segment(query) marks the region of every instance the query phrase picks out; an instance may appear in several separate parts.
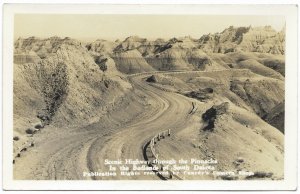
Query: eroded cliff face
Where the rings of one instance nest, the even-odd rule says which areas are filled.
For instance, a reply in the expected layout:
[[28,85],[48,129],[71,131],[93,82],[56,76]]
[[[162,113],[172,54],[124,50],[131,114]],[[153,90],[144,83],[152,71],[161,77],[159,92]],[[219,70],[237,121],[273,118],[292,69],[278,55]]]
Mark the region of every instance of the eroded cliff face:
[[275,31],[269,25],[264,27],[254,27],[256,28],[248,27],[237,27],[239,28],[231,27],[225,29],[222,33],[210,34],[202,36],[199,41],[200,45],[200,48],[207,52],[221,53],[225,53],[239,51],[250,52],[269,53],[278,55],[283,55],[285,48],[285,31],[283,30],[279,32]]
[[[15,59],[14,70],[14,132],[15,136],[22,137],[18,143],[23,143],[27,139],[25,130],[29,128],[33,129],[36,124],[42,127],[49,125],[57,127],[72,126],[83,126],[99,120],[118,100],[129,92],[132,88],[131,84],[124,78],[120,74],[115,67],[112,59],[107,60],[108,69],[104,73],[95,62],[94,56],[91,55],[83,44],[75,40],[54,38],[39,40],[29,38],[29,40],[18,40],[16,45],[17,53],[17,57],[21,53],[44,53],[44,57],[36,61]],[[49,44],[51,45],[46,52],[44,46]]]
[[283,55],[285,52],[285,32],[283,31],[277,32],[270,27],[271,26],[265,26],[267,27],[254,28],[250,28],[248,32],[249,33],[247,33],[243,35],[243,39],[239,46],[242,50],[254,52],[277,54],[279,54]]
[[[284,31],[278,32],[267,26],[259,28],[245,27],[230,27],[219,33],[204,35],[199,40],[188,36],[179,38],[149,40],[135,36],[129,37],[122,41],[110,41],[99,39],[93,42],[87,43],[69,38],[54,37],[43,39],[33,37],[16,40],[14,55],[14,151],[16,162],[15,174],[21,177],[26,170],[34,176],[37,168],[49,171],[53,166],[38,165],[51,156],[52,164],[60,163],[59,178],[65,179],[67,175],[76,179],[78,170],[69,168],[70,162],[78,167],[90,167],[95,160],[94,156],[101,152],[107,157],[113,156],[127,158],[140,155],[142,144],[150,139],[152,135],[168,128],[173,128],[176,134],[169,143],[163,144],[169,140],[160,141],[157,149],[163,156],[172,158],[183,157],[215,158],[220,161],[218,165],[219,170],[250,170],[267,179],[283,179],[284,145],[284,100],[285,86]],[[38,177],[51,179],[50,175],[41,173]],[[31,152],[33,146],[40,152]],[[30,167],[24,171],[23,164]],[[65,150],[73,156],[65,155]],[[37,160],[32,162],[32,154]],[[52,157],[54,153],[61,158]],[[237,177],[218,177],[228,179]],[[132,139],[139,140],[137,145]],[[154,72],[145,74],[138,74],[144,72]]]
[[[108,41],[100,39],[90,43],[85,43],[69,38],[52,37],[45,39],[31,37],[24,39],[19,38],[14,44],[15,48],[14,59],[16,75],[21,74],[19,79],[24,79],[25,83],[32,87],[40,95],[44,102],[36,103],[41,104],[46,103],[42,109],[53,109],[47,111],[54,112],[67,111],[56,117],[62,120],[71,120],[80,116],[84,120],[91,116],[92,111],[97,116],[96,107],[104,106],[111,94],[120,93],[116,96],[122,95],[131,86],[126,80],[118,78],[123,74],[129,74],[156,71],[183,70],[219,71],[229,69],[247,69],[259,75],[284,81],[284,54],[285,30],[277,32],[268,26],[264,27],[230,27],[219,33],[204,35],[199,39],[194,39],[189,36],[167,40],[161,39],[149,40],[135,36],[128,37],[123,41]],[[273,107],[284,98],[269,100],[266,105],[257,105],[256,100],[251,94],[256,83],[262,85],[257,80],[254,84],[239,82],[233,82],[231,86],[233,92],[240,96],[247,104],[251,104],[259,115],[267,114],[269,108]],[[55,82],[64,82],[65,89],[47,88]],[[49,104],[50,100],[46,98],[59,99],[64,99],[65,103],[60,102],[59,108],[54,108],[58,105]],[[101,71],[100,65],[106,66],[106,72]],[[282,94],[285,88],[279,87],[281,89],[277,93]],[[93,98],[95,102],[88,104]],[[78,115],[74,112],[84,112]],[[36,76],[29,77],[32,73]],[[51,89],[53,94],[50,94]]]
[[[217,70],[231,68],[228,64],[220,64],[219,58],[221,54],[230,54],[243,55],[243,53],[253,53],[270,54],[278,57],[282,60],[280,56],[284,56],[285,44],[285,33],[284,29],[278,33],[269,26],[261,27],[232,27],[232,26],[219,33],[203,35],[200,39],[195,39],[189,36],[178,38],[173,38],[169,40],[158,39],[156,40],[149,40],[135,36],[128,37],[123,41],[110,42],[102,40],[98,40],[87,45],[89,51],[95,53],[105,53],[111,57],[115,58],[118,62],[116,62],[119,70],[124,73],[131,73],[150,71],[154,68],[156,70]],[[265,66],[270,67],[276,71],[279,70],[281,74],[284,74],[281,61],[279,65],[273,66],[273,62],[262,61]],[[130,70],[130,64],[138,62],[140,68],[131,68],[132,72]],[[124,61],[124,66],[129,66],[127,69],[120,69],[120,61]]]
[[113,59],[115,62],[116,66],[119,71],[123,73],[130,74],[146,72],[154,71],[154,68],[146,62],[146,61],[138,50],[134,49],[135,50],[130,50],[123,52],[119,52],[114,54]]
[[[129,37],[123,41],[109,41],[99,39],[90,43],[86,43],[66,37],[66,38],[53,37],[44,39],[33,37],[23,39],[19,38],[15,41],[14,62],[14,134],[19,137],[26,135],[26,129],[39,125],[43,127],[47,125],[58,127],[74,125],[81,126],[95,122],[121,101],[131,100],[125,97],[134,90],[127,77],[128,74],[158,71],[203,71],[183,77],[178,77],[163,75],[157,75],[156,84],[176,90],[182,94],[186,91],[201,99],[211,100],[217,96],[226,96],[232,103],[241,108],[254,113],[272,125],[283,131],[284,112],[281,105],[284,100],[284,90],[285,62],[284,55],[285,31],[277,32],[269,27],[254,28],[250,27],[230,27],[220,33],[204,35],[199,39],[194,39],[190,37],[173,38],[169,40],[160,39],[149,40],[135,36]],[[204,96],[198,89],[210,87],[214,92],[213,97]],[[138,104],[135,108],[139,110],[144,110]]]

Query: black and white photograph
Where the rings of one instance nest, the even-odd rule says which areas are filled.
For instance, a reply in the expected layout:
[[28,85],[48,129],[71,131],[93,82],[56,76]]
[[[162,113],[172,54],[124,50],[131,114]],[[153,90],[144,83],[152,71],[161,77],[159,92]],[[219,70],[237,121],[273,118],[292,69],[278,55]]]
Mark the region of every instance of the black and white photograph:
[[[118,13],[88,12],[86,8],[79,12],[60,11],[55,14],[49,5],[49,11],[37,13],[34,6],[26,11],[28,6],[18,5],[13,12],[14,4],[6,6],[10,12],[6,15],[13,15],[10,37],[10,46],[5,48],[10,54],[9,63],[4,64],[4,72],[8,68],[10,73],[3,80],[10,80],[9,89],[10,103],[4,103],[4,114],[11,123],[3,130],[5,142],[12,147],[4,152],[11,156],[4,158],[4,163],[9,163],[10,181],[53,181],[57,183],[65,181],[84,181],[103,184],[107,181],[125,181],[136,184],[140,181],[148,181],[149,185],[158,183],[179,184],[191,181],[195,184],[211,181],[215,184],[238,184],[240,180],[245,185],[255,183],[279,185],[289,180],[293,183],[296,157],[288,159],[297,147],[288,147],[295,139],[297,130],[293,104],[296,96],[296,82],[292,86],[291,81],[296,80],[297,61],[292,50],[297,36],[291,37],[297,7],[292,5],[282,6],[283,14],[277,14],[278,6],[271,7],[267,15],[259,14],[266,7],[258,5],[257,14],[226,12],[219,14],[168,12],[122,13],[122,7]],[[287,173],[287,167],[290,163],[292,170]],[[138,6],[132,6],[134,10],[140,10]],[[223,5],[225,11],[231,8]],[[43,5],[42,10],[48,7]]]

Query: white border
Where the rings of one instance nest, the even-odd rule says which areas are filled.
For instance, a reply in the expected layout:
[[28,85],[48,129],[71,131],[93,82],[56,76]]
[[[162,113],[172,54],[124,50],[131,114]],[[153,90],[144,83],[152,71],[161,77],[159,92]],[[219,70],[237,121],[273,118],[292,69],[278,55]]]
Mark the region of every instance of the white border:
[[[3,31],[3,136],[3,168],[3,188],[7,190],[292,190],[296,189],[297,183],[297,99],[297,9],[296,5],[202,5],[116,5],[54,5],[40,5],[8,4],[4,6]],[[12,66],[13,52],[13,17],[15,13],[30,13],[93,14],[169,14],[183,15],[187,14],[210,15],[282,15],[286,17],[286,82],[286,115],[285,154],[285,179],[282,181],[191,181],[88,181],[16,181],[12,179],[12,137],[13,127],[12,123],[13,70]]]

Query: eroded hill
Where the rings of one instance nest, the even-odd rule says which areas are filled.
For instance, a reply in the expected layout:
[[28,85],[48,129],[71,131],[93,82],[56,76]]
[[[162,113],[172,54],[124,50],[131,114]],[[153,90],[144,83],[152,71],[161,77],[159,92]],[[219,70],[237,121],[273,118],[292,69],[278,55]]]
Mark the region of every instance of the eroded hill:
[[[122,41],[110,41],[99,39],[93,42],[87,43],[69,38],[54,37],[43,39],[33,37],[15,40],[14,63],[14,154],[16,165],[15,175],[20,178],[34,177],[30,169],[21,168],[26,164],[33,168],[53,153],[63,154],[59,148],[69,151],[71,158],[78,162],[78,167],[91,169],[105,168],[100,160],[94,160],[93,155],[127,157],[141,157],[140,148],[156,133],[167,128],[173,128],[176,135],[171,141],[158,144],[159,153],[167,157],[181,158],[181,156],[190,157],[196,154],[198,158],[214,158],[220,161],[219,170],[252,170],[258,173],[265,173],[267,179],[283,179],[284,124],[285,74],[285,31],[276,32],[270,26],[256,28],[250,27],[230,27],[219,33],[204,35],[198,39],[187,36],[179,38],[149,40],[135,36],[129,37]],[[40,179],[51,179],[58,176],[62,179],[84,179],[71,170],[68,157],[57,155],[63,162],[59,164],[60,173],[48,175],[45,171],[57,162],[55,158],[50,159],[48,167],[38,166]],[[32,160],[30,149],[34,145],[38,151],[36,157]],[[213,177],[225,179],[235,179],[235,177]],[[55,141],[55,147],[51,147],[51,141]],[[192,105],[198,109],[190,110]]]

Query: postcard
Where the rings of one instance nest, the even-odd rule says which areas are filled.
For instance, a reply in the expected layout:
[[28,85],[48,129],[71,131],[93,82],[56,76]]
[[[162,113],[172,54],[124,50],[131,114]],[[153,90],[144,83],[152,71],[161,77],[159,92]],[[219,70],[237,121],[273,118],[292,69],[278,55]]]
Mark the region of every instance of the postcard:
[[229,190],[295,190],[297,185],[297,5],[135,5],[13,4],[4,4],[3,71],[3,176],[4,190]]

